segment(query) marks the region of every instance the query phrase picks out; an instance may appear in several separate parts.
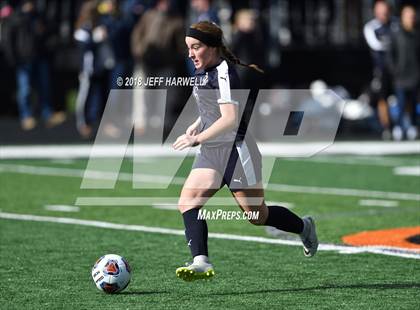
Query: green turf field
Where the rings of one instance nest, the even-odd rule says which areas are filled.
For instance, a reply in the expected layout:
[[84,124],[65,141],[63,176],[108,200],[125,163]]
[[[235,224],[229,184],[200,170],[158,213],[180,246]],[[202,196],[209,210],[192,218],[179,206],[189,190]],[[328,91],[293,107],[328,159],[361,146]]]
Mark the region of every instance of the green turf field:
[[[175,277],[175,269],[189,259],[189,251],[183,236],[46,222],[24,221],[0,218],[0,256],[3,263],[3,279],[0,283],[0,309],[55,309],[60,308],[89,309],[212,308],[216,309],[237,308],[304,309],[418,309],[420,305],[420,260],[372,253],[341,254],[336,251],[322,250],[312,259],[305,258],[300,247],[294,246],[209,238],[209,250],[216,272],[215,278],[206,282],[185,283]],[[266,191],[267,201],[289,203],[298,215],[311,214],[316,218],[320,243],[330,245],[342,245],[341,236],[367,230],[420,226],[420,177],[394,174],[396,167],[420,165],[420,156],[318,156],[310,159],[277,160],[270,181],[274,185]],[[51,211],[46,209],[47,205],[75,206],[76,201],[82,197],[150,197],[150,202],[163,197],[176,198],[181,188],[179,181],[168,189],[155,190],[133,189],[130,181],[122,178],[113,189],[80,189],[81,177],[88,160],[1,160],[0,165],[0,214],[22,214],[91,220],[113,223],[183,230],[182,219],[176,210],[158,209],[159,203],[141,206],[117,206],[83,205],[78,212]],[[105,295],[96,289],[90,277],[90,270],[96,259],[106,253],[115,253],[125,256],[133,268],[132,282],[124,292],[118,295]],[[270,238],[264,227],[256,227],[242,220],[208,221],[209,232]],[[393,201],[394,207],[360,205],[361,200]],[[162,166],[161,161],[171,162],[172,158],[144,160],[143,165],[148,168]],[[187,159],[176,175],[181,178],[187,175],[192,159]],[[131,160],[125,160],[121,171],[129,175],[132,170]],[[208,210],[236,210],[234,206],[208,206]],[[217,197],[229,197],[227,190],[222,190]],[[165,171],[154,169],[155,175],[165,175]]]

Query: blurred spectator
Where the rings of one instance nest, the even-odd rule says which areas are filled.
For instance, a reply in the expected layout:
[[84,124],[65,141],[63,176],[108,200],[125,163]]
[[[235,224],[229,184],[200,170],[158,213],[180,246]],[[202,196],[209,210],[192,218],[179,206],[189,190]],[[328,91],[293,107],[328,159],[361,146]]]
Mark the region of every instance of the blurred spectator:
[[[261,29],[258,26],[258,17],[256,11],[249,9],[242,9],[237,12],[235,16],[234,31],[232,38],[232,50],[235,55],[245,63],[255,63],[261,68],[265,68],[265,61],[266,57],[265,53],[265,49],[255,48],[251,48],[249,47],[264,46],[263,34]],[[254,70],[246,70],[238,70],[241,82],[245,88],[249,89],[253,88],[260,89],[259,85],[262,80],[262,76]]]
[[[76,116],[77,128],[82,137],[89,138],[93,133],[93,128],[99,120],[104,108],[104,99],[109,89],[109,72],[115,67],[115,60],[113,51],[109,41],[107,29],[103,23],[97,5],[97,1],[91,0],[83,3],[76,24],[74,38],[79,44],[81,52],[81,71],[79,77],[79,89],[76,101]],[[102,6],[101,11],[105,13],[107,12]],[[107,5],[105,2],[101,5]]]
[[127,1],[122,1],[119,6],[117,0],[104,0],[100,6],[100,13],[104,15],[102,19],[106,28],[115,59],[115,65],[111,72],[110,79],[110,89],[122,87],[117,85],[117,77],[127,77],[132,75],[133,65],[133,61],[130,46],[131,33],[142,11],[138,12],[138,6],[141,5],[140,1],[135,2],[131,0]]
[[[232,38],[232,52],[245,64],[255,63],[261,68],[265,68],[265,59],[267,58],[265,54],[266,49],[262,48],[249,48],[252,47],[259,47],[264,46],[264,37],[262,31],[257,22],[258,17],[256,11],[251,9],[240,9],[235,15],[234,32]],[[259,90],[264,87],[264,80],[265,76],[254,70],[250,70],[241,66],[242,67],[238,67],[238,73],[241,83],[242,88],[251,90],[250,92],[246,106],[248,113],[244,111],[244,115],[251,115]]]
[[6,2],[7,3],[2,4],[2,6],[0,6],[0,19],[7,18],[11,16],[13,12],[13,8],[10,4]]
[[[10,28],[10,18],[12,15],[14,11],[13,7],[8,3],[6,2],[7,3],[2,3],[0,6],[0,46],[1,50],[0,52],[3,52],[7,47],[7,41],[5,41],[8,35],[7,30],[9,26]],[[6,60],[11,61],[11,58]]]
[[[190,0],[190,8],[191,8],[188,20],[189,20],[189,25],[197,22],[202,21],[208,20],[220,25],[220,21],[218,17],[217,11],[212,5],[213,0]],[[191,59],[186,56],[185,59],[186,64],[188,73],[190,76],[194,76],[195,67]]]
[[[172,2],[168,0],[158,0],[154,8],[147,11],[136,25],[133,31],[131,41],[131,47],[135,62],[135,79],[142,78],[144,83],[146,77],[172,77],[185,75],[185,62],[184,23]],[[146,106],[143,96],[143,92],[136,92],[134,99],[134,110],[137,129],[141,134],[146,128],[146,114],[151,123],[151,126],[156,128],[160,126],[164,116],[168,118],[165,119],[165,126],[170,127],[170,123],[176,118],[178,111],[186,101],[184,99],[181,87],[169,87],[168,90],[166,107]],[[166,108],[166,111],[158,109]]]
[[219,25],[220,25],[220,22],[217,14],[217,10],[216,9],[212,7],[212,0],[191,0],[191,7],[193,10],[193,22],[206,21],[211,21]]
[[386,98],[391,94],[392,88],[392,78],[386,63],[386,54],[389,50],[391,37],[391,29],[396,26],[396,22],[391,16],[391,9],[389,4],[386,1],[380,0],[374,4],[374,18],[364,26],[364,36],[370,48],[373,62],[373,79],[371,83],[372,101],[377,110],[379,121],[382,127],[382,136],[385,140],[390,138],[390,117],[388,104]]
[[[102,20],[106,28],[108,36],[113,52],[115,60],[115,64],[110,73],[109,89],[118,89],[131,88],[123,84],[118,84],[118,78],[124,81],[133,74],[133,60],[130,46],[131,34],[134,26],[146,8],[145,1],[135,0],[127,0],[119,3],[115,0],[105,0],[100,3],[99,10],[102,15]],[[127,116],[131,116],[131,100],[127,103],[127,93],[115,92],[112,100],[109,100],[108,103],[113,115],[118,115],[122,114]],[[104,133],[111,138],[119,138],[122,130],[118,127],[125,125],[108,119],[104,126]],[[129,122],[131,124],[132,120],[126,119],[125,123]]]
[[[42,15],[36,9],[34,1],[30,0],[24,0],[17,8],[6,20],[2,25],[2,30],[5,54],[10,64],[16,66],[17,92],[17,100],[22,130],[32,130],[36,125],[36,121],[34,117],[33,108],[31,104],[31,88],[33,87],[37,90],[38,99],[41,111],[41,118],[44,120],[47,127],[52,127],[61,124],[65,119],[65,114],[62,112],[53,112],[51,97],[51,89],[50,66],[49,59],[51,55],[48,46],[51,31]],[[2,14],[9,13],[2,10]]]
[[166,76],[171,76],[180,70],[180,66],[183,67],[182,61],[185,50],[184,36],[185,34],[183,20],[171,6],[171,1],[167,0],[158,0],[156,5],[152,10],[147,11],[135,27],[133,31],[131,45],[133,55],[136,61],[141,63],[147,72],[145,73],[164,72]]
[[[420,71],[418,57],[420,51],[419,46],[419,37],[415,30],[416,10],[411,6],[403,6],[401,13],[401,24],[400,29],[393,34],[389,58],[394,78],[395,92],[398,103],[398,116],[392,132],[394,140],[402,140],[405,131],[407,139],[412,140],[416,139],[417,135],[416,112],[416,107],[417,93],[420,80]],[[410,116],[405,124],[404,119],[406,111],[409,112]]]

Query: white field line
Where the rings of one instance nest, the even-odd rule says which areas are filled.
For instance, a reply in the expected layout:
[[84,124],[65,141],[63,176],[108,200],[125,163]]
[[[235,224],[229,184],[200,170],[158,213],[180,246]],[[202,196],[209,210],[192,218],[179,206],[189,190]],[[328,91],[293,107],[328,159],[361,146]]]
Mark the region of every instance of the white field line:
[[[75,205],[80,206],[132,206],[136,207],[139,206],[148,206],[152,205],[156,209],[177,210],[178,208],[179,197],[78,197],[76,200]],[[201,202],[207,206],[237,206],[238,204],[236,200],[232,197],[212,197]],[[290,209],[294,208],[294,204],[286,202],[266,201],[266,204],[271,205],[280,205]],[[255,201],[255,205],[261,203],[261,198],[257,197],[247,197],[251,201]],[[188,200],[183,203],[184,206],[191,202]],[[197,201],[191,201],[192,205],[196,205]]]
[[[86,170],[82,169],[68,168],[61,168],[41,166],[20,165],[14,164],[0,164],[0,172],[7,172],[40,175],[50,176],[73,177],[83,178]],[[123,181],[129,181],[144,182],[150,184],[165,184],[172,181],[175,184],[182,184],[185,182],[185,178],[176,177],[172,178],[167,176],[157,175],[136,174],[119,172],[118,176],[118,180]],[[89,179],[108,180],[113,180],[115,176],[113,172],[97,171],[88,170],[88,175]]]
[[72,164],[76,162],[76,159],[60,158],[56,159],[51,159],[50,162],[54,164],[67,165],[68,165]]
[[[162,209],[172,209],[167,206],[174,206],[175,211],[177,208],[179,197],[108,197],[78,197],[76,200],[75,205],[80,206],[135,206],[133,207],[142,206],[151,206]],[[232,197],[211,197],[208,201],[204,202],[207,206],[236,206],[237,204]],[[192,206],[198,203],[195,201],[191,201]],[[184,204],[188,204],[189,202],[185,200]],[[254,198],[256,199],[261,200],[261,198]]]
[[[184,236],[184,230],[172,229],[157,227],[153,227],[138,225],[132,225],[112,223],[108,222],[59,217],[40,216],[27,214],[22,214],[6,213],[0,212],[0,218],[6,219],[28,221],[44,222],[68,224],[94,227],[121,230],[134,231]],[[420,259],[420,251],[416,250],[410,250],[396,247],[368,246],[358,247],[330,244],[320,244],[318,249],[321,251],[332,251],[344,254],[371,253],[407,258]],[[219,233],[209,233],[209,238],[227,240],[243,241],[270,244],[275,244],[295,246],[301,246],[301,241],[273,239],[263,237],[247,236]]]
[[396,167],[404,165],[418,165],[420,161],[420,157],[417,159],[411,159],[413,160],[405,159],[389,158],[381,156],[371,156],[367,157],[363,156],[351,157],[342,156],[338,157],[328,155],[326,156],[315,156],[307,158],[282,158],[282,160],[291,161],[301,161],[317,163],[326,164],[352,165],[365,166],[373,166],[392,167]]
[[400,167],[397,167],[393,169],[394,174],[398,175],[409,176],[420,176],[420,166],[404,166]]
[[266,205],[273,205],[282,206],[288,209],[292,209],[296,206],[295,205],[294,203],[286,202],[270,201],[265,201]]
[[[133,152],[138,157],[186,156],[184,152],[177,152],[172,149],[170,145],[150,144],[139,144],[137,145],[96,145],[94,149],[92,145],[42,145],[20,146],[2,146],[0,149],[0,159],[12,159],[25,158],[29,159],[42,158],[89,158],[93,150],[96,156],[106,158],[120,156],[118,150],[122,147],[126,147],[126,156],[132,157]],[[368,141],[357,141],[355,142],[335,142],[331,144],[323,142],[299,143],[258,143],[259,149],[264,156],[276,156],[287,157],[296,156],[301,157],[316,149],[322,150],[319,154],[344,154],[367,155],[406,154],[420,154],[420,146],[417,141],[388,142]]]
[[395,192],[388,192],[356,189],[340,188],[318,187],[308,186],[304,186],[281,184],[268,184],[266,189],[268,190],[282,192],[306,193],[309,194],[323,194],[327,195],[348,196],[360,197],[373,198],[392,199],[403,200],[407,200],[420,201],[420,195],[418,194]]
[[79,212],[80,210],[80,208],[76,206],[60,205],[46,205],[45,204],[44,209],[50,211],[68,212]]
[[[313,194],[362,197],[367,198],[388,199],[420,201],[420,195],[412,193],[389,192],[354,189],[306,186],[279,184],[268,184],[265,189],[277,192],[287,192]],[[0,172],[7,172],[27,174],[68,177],[78,177],[83,178],[85,170],[81,169],[63,168],[48,167],[8,164],[0,164]],[[148,184],[159,184],[171,182],[173,184],[181,185],[185,182],[184,178],[178,177],[170,178],[172,177],[157,175],[143,175],[120,172],[118,179],[121,181],[133,181],[133,179],[139,182],[144,182]],[[113,179],[115,174],[99,171],[90,171],[89,177],[96,179]],[[97,199],[105,197],[91,197]]]
[[177,211],[178,209],[177,203],[154,203],[153,202],[152,207],[156,209],[166,210]]
[[388,200],[371,200],[366,199],[362,200],[359,200],[359,205],[362,206],[373,206],[386,207],[388,208],[393,207],[397,207],[399,206],[399,202],[398,201]]
[[[214,205],[223,206],[237,206],[237,202],[232,198],[228,197],[225,198],[217,197],[216,203],[212,201],[216,197],[212,197],[207,203],[206,201],[206,206],[216,206]],[[154,202],[152,203],[152,207],[156,209],[167,210],[178,211],[178,203],[177,199],[174,199],[170,202]],[[284,202],[266,201],[267,206],[268,205],[280,205],[289,209],[293,209],[294,205],[293,203]],[[148,204],[146,205],[150,205],[150,198]],[[259,198],[254,198],[257,199]]]

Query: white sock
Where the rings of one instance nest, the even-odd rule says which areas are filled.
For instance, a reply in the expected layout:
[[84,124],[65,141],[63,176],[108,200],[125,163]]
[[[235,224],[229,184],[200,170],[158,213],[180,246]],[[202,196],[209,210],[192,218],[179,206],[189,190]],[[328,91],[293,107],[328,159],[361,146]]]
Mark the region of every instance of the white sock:
[[204,263],[208,264],[209,262],[208,257],[205,255],[197,255],[199,256],[195,256],[193,260],[193,263]]

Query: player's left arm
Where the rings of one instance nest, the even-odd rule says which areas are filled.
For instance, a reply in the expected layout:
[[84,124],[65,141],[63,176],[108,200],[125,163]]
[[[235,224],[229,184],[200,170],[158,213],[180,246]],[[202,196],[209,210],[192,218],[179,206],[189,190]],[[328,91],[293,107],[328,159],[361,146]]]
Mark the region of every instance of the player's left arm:
[[231,77],[229,73],[229,69],[227,64],[224,60],[218,67],[217,81],[214,89],[218,91],[220,96],[217,102],[219,106],[221,117],[214,122],[211,126],[197,135],[194,136],[186,134],[179,137],[173,145],[174,149],[181,150],[190,146],[195,146],[236,128],[238,124],[238,109],[239,103],[231,98],[231,87],[235,88],[236,80],[233,81],[231,86]]
[[181,150],[187,147],[191,146],[195,146],[216,137],[237,127],[238,121],[238,105],[234,103],[225,103],[219,105],[221,114],[221,117],[214,122],[211,126],[197,135],[194,136],[185,134],[179,137],[178,138],[173,145],[174,149]]
[[233,130],[238,126],[238,109],[239,103],[233,99],[231,90],[237,87],[237,80],[233,74],[231,76],[227,63],[224,61],[218,66],[217,71],[218,72],[217,77],[216,88],[218,88],[219,98],[217,102],[219,106],[221,117],[208,128],[199,134],[198,133],[196,143],[199,144],[214,138],[226,132]]
[[199,134],[197,135],[197,139],[196,143],[199,144],[216,137],[237,127],[238,121],[238,108],[237,104],[231,103],[225,103],[219,105],[221,114],[221,117],[216,121],[208,128]]

